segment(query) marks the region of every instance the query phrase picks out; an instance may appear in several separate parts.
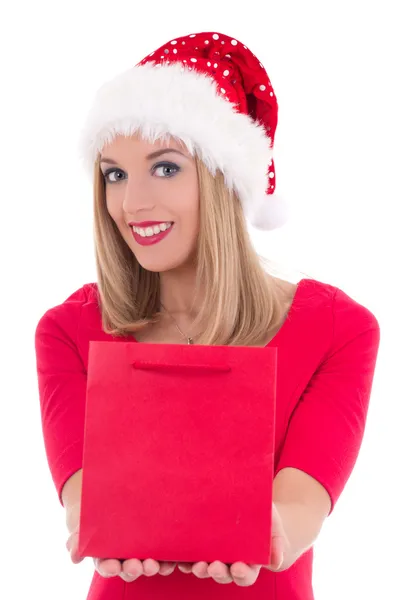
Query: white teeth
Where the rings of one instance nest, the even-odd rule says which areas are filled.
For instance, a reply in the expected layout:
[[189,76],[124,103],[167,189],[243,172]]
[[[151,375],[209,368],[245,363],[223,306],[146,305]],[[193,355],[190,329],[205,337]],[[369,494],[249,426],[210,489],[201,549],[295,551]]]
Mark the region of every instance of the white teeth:
[[138,234],[142,237],[150,237],[159,233],[161,232],[159,231],[164,231],[171,227],[172,223],[170,222],[165,222],[155,226],[143,228],[139,228],[134,226],[132,228],[134,232]]

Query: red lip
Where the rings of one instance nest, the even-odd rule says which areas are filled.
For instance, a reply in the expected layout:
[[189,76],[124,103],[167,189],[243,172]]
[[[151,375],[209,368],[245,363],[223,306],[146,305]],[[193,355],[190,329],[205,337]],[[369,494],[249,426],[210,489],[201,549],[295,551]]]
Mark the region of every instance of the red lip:
[[170,231],[174,228],[172,224],[169,228],[164,231],[159,231],[161,232],[157,234],[149,237],[143,237],[138,234],[131,227],[131,232],[136,242],[142,246],[147,246],[156,244],[162,240],[172,232]]
[[146,227],[156,225],[163,223],[172,223],[174,222],[166,221],[157,221],[159,222],[153,221],[144,221],[142,222],[129,222],[128,225],[132,227],[132,226],[141,227]]

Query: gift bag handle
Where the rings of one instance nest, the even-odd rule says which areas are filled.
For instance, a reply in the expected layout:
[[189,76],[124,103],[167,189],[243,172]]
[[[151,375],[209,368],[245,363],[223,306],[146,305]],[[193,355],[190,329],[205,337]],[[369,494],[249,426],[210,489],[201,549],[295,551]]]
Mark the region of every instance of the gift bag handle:
[[137,369],[152,370],[165,370],[169,371],[173,370],[184,371],[188,372],[192,371],[196,373],[207,372],[229,372],[232,370],[230,366],[225,364],[202,364],[188,363],[190,364],[182,363],[170,363],[166,361],[159,361],[161,362],[150,361],[136,360],[132,362],[132,366]]

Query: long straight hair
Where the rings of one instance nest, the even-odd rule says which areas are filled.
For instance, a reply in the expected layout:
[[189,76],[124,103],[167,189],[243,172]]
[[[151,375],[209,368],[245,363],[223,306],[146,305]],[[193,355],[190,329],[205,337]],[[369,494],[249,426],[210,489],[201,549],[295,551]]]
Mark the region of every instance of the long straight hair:
[[[215,176],[211,174],[201,159],[195,155],[200,197],[199,233],[195,259],[196,277],[196,287],[194,297],[201,292],[203,300],[200,310],[192,325],[192,332],[198,329],[202,332],[196,337],[196,344],[211,345],[231,345],[258,346],[263,344],[269,333],[278,329],[290,305],[290,300],[285,295],[281,281],[270,274],[265,266],[273,263],[259,256],[252,245],[241,204],[235,192],[227,189],[222,172],[217,171]],[[98,298],[104,332],[116,336],[128,337],[158,321],[161,314],[159,273],[148,271],[141,266],[127,244],[107,210],[104,177],[101,170],[98,158],[94,166],[94,237]]]

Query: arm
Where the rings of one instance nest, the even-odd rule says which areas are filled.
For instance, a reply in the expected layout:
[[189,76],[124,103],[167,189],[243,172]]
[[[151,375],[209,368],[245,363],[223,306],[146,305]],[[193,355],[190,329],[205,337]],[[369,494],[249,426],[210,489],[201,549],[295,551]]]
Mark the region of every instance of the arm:
[[68,530],[70,534],[76,529],[80,511],[82,484],[82,469],[80,469],[67,480],[62,489],[61,496],[63,505],[66,510],[66,522]]
[[278,512],[280,525],[287,537],[286,557],[280,570],[287,568],[314,544],[326,517],[330,515],[352,472],[360,449],[364,433],[380,338],[379,324],[372,313],[337,288],[332,307],[333,325],[331,346],[308,383],[290,417],[286,435],[276,468],[273,491],[273,500]]
[[297,559],[313,545],[317,538],[323,523],[330,511],[331,501],[327,492],[316,480],[307,474],[297,469],[288,467],[281,470],[274,479],[273,496],[273,501],[280,517],[282,527],[287,537],[287,546],[284,555],[284,560],[278,571],[286,570],[295,563]]
[[79,503],[81,499],[82,479],[82,469],[80,469],[70,477],[66,482],[62,489],[61,495],[64,507],[67,509]]
[[84,422],[85,411],[87,376],[83,362],[78,350],[76,341],[81,307],[81,302],[69,302],[49,310],[40,320],[35,331],[35,344],[39,395],[42,427],[46,453],[51,475],[55,485],[61,505],[64,506],[61,491],[65,494],[68,504],[74,503],[74,494],[72,488],[79,477],[76,473],[81,470],[83,462]]

